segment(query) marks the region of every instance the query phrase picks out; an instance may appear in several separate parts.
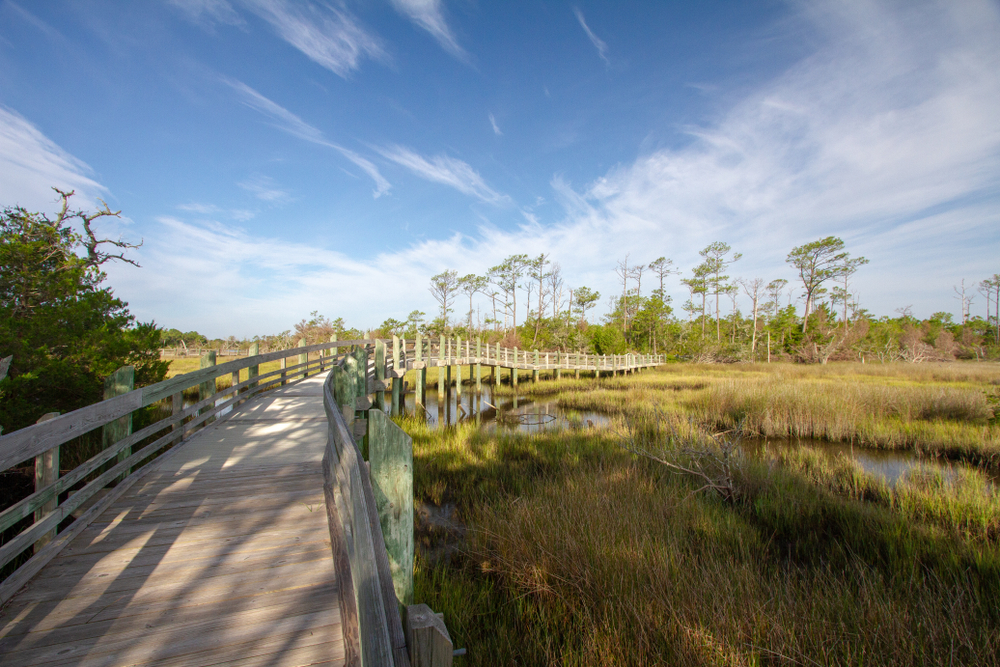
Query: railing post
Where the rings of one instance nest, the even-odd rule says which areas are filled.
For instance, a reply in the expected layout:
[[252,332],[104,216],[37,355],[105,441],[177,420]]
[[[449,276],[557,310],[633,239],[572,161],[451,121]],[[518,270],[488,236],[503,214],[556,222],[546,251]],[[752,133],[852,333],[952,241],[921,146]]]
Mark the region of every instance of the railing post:
[[442,333],[439,338],[438,363],[438,377],[437,390],[439,405],[443,402],[445,393],[445,370],[444,365],[446,344],[445,343],[445,337]]
[[375,366],[374,366],[376,386],[375,399],[375,406],[380,411],[384,411],[385,407],[385,393],[384,388],[386,364],[386,347],[384,341],[380,340],[376,340],[375,345]]
[[[172,415],[175,416],[182,412],[183,408],[183,392],[177,392],[171,396],[172,408]],[[183,439],[183,425],[180,421],[172,425],[171,431],[175,432],[179,432],[177,437],[174,441],[175,444]]]
[[[259,363],[248,367],[248,380],[251,380],[259,375]],[[250,346],[249,353],[250,356],[258,356],[260,353],[260,348],[259,343],[255,342]],[[258,382],[254,381],[249,384],[247,388],[248,393],[258,386]]]
[[512,385],[515,389],[518,384],[518,371],[517,367],[518,361],[518,348],[515,346],[513,349],[513,356],[514,356],[512,372]]
[[408,606],[405,633],[410,655],[411,667],[450,667],[453,663],[453,644],[443,619],[436,614],[425,604]]
[[[394,417],[400,414],[401,385],[404,379],[398,374],[402,371],[405,371],[405,364],[402,363],[402,358],[400,354],[400,337],[393,335],[393,354],[392,359],[393,363],[392,398],[391,413]],[[403,339],[403,346],[405,350],[405,339]]]
[[[123,366],[117,370],[104,381],[104,401],[129,392],[134,389],[134,366]],[[132,430],[132,417],[131,413],[103,426],[102,431],[102,449],[106,449],[115,443],[131,434]],[[130,446],[118,453],[117,460],[121,462],[128,458],[133,453]],[[119,481],[125,479],[131,471],[129,470],[122,473],[119,477]]]
[[456,378],[455,382],[456,390],[456,394],[460,400],[461,395],[462,373],[462,367],[460,363],[461,359],[461,338],[457,336],[456,341]]
[[388,557],[393,584],[398,602],[405,606],[413,602],[414,524],[414,511],[412,439],[381,411],[370,411],[368,423],[370,472],[377,510]]
[[494,387],[499,388],[501,383],[500,370],[500,351],[501,347],[499,341],[496,344],[496,350],[493,368],[494,382]]
[[[35,485],[36,492],[43,488],[55,483],[59,476],[60,464],[60,446],[56,446],[35,457],[34,467]],[[58,498],[53,498],[34,512],[34,523],[39,522],[47,515],[56,509]],[[34,542],[33,552],[37,553],[46,545],[54,539],[57,533],[57,526]],[[39,418],[36,423],[39,424],[59,416],[59,412],[50,412]]]
[[[476,392],[481,394],[482,388],[482,372],[481,374],[482,367],[481,363],[482,347],[482,342],[481,337],[477,337],[476,357],[477,361],[476,366]],[[487,347],[487,354],[488,352],[488,345]]]
[[[298,364],[303,365],[308,363],[308,353],[300,353],[298,356]],[[306,347],[306,338],[301,338],[298,343],[298,347]],[[302,379],[306,378],[308,374],[305,367],[303,367],[302,372]]]
[[[416,369],[415,386],[415,404],[418,417],[424,418],[425,414],[424,401],[423,395],[425,376],[423,372],[423,368]],[[419,331],[416,335],[414,350],[415,361],[422,365],[422,341]]]
[[539,380],[539,370],[538,366],[540,357],[537,348],[534,351],[534,358],[532,378],[533,383],[537,384]]
[[[213,377],[199,384],[199,402],[211,397],[216,393],[216,385],[215,378]],[[200,357],[200,368],[204,369],[216,366],[216,351],[210,350]],[[199,415],[211,410],[211,406],[205,406],[199,410]],[[214,421],[214,416],[203,422],[206,426]]]

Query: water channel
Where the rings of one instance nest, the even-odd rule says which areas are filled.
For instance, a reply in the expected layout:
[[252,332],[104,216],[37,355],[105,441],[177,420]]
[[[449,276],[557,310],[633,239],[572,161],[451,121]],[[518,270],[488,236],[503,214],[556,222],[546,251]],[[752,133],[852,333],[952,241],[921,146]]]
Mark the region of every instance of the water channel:
[[[484,383],[482,395],[468,390],[459,395],[452,391],[446,393],[444,400],[439,402],[436,391],[428,391],[423,412],[431,428],[464,423],[476,423],[487,429],[503,428],[528,433],[554,432],[566,429],[581,429],[605,426],[611,422],[603,413],[563,409],[553,400],[542,400],[507,394],[495,396],[488,385]],[[774,438],[746,440],[741,445],[747,456],[759,457],[778,450],[808,446],[832,458],[843,455],[857,461],[865,472],[881,477],[893,485],[905,476],[907,472],[922,465],[937,468],[947,477],[954,468],[965,464],[942,463],[931,459],[920,458],[911,450],[887,450],[867,448],[844,443],[807,439]],[[405,414],[415,415],[418,411],[413,390],[404,395]],[[992,474],[991,478],[994,484],[1000,483],[1000,475]]]

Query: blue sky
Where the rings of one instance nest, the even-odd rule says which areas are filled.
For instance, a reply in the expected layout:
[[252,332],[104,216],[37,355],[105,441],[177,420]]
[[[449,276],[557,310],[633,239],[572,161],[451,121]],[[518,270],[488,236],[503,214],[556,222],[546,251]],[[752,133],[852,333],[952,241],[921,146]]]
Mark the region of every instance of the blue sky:
[[[108,281],[140,319],[215,336],[267,334],[287,329],[314,310],[361,328],[416,310],[434,311],[428,278],[447,268],[479,274],[513,252],[551,253],[570,287],[585,285],[609,295],[617,291],[614,267],[623,257],[646,263],[665,255],[687,274],[708,242],[723,240],[745,256],[731,268],[733,276],[795,279],[784,259],[791,247],[829,235],[841,236],[852,253],[870,258],[853,285],[864,307],[880,315],[911,304],[916,315],[959,310],[952,286],[1000,273],[1000,5],[990,1],[900,2],[709,2],[596,3],[387,0],[312,2],[283,0],[0,1],[0,204],[53,211],[52,185],[76,189],[81,207],[103,198],[125,218],[104,230],[145,244],[132,254],[143,267],[111,267]],[[675,276],[667,287],[678,307],[688,295]],[[973,314],[986,308],[981,295],[972,303]]]

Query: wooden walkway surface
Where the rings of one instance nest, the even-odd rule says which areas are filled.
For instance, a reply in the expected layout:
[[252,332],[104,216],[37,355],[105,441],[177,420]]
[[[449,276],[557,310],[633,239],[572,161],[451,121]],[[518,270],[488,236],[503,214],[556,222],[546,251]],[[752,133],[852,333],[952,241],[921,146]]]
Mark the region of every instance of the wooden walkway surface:
[[89,526],[15,596],[0,615],[0,662],[6,667],[21,665],[274,665],[344,664],[343,636],[320,464],[328,436],[322,398],[322,375],[266,393],[240,407],[233,415],[206,428],[172,452]]

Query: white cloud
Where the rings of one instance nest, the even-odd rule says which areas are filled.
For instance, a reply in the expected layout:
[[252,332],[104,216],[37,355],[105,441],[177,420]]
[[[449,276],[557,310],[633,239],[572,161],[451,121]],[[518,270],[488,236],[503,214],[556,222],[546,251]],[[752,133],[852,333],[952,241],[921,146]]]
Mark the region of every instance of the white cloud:
[[108,197],[108,190],[93,178],[93,171],[87,164],[65,151],[20,114],[6,107],[0,106],[0,206],[19,205],[31,211],[55,212],[57,196],[51,187],[78,192],[73,204],[83,208],[93,208],[98,197]]
[[460,160],[443,155],[426,158],[405,147],[396,145],[377,150],[386,158],[408,169],[420,177],[430,181],[447,185],[465,194],[476,197],[488,203],[498,203],[509,199],[491,189],[471,166]]
[[494,115],[491,112],[488,116],[491,125],[495,135],[500,136],[503,134],[496,122]]
[[376,187],[373,194],[376,199],[391,189],[391,184],[382,176],[374,164],[357,153],[325,139],[321,131],[305,122],[297,116],[240,81],[224,78],[223,81],[235,90],[239,95],[243,104],[273,119],[278,128],[301,139],[336,150],[370,176],[375,181]]
[[240,187],[246,190],[262,201],[273,203],[282,203],[286,202],[290,199],[289,192],[281,188],[269,177],[259,175],[255,175],[246,181],[239,183]]
[[215,23],[220,23],[230,25],[243,25],[243,20],[227,0],[168,0],[169,4],[175,6],[191,20],[204,27],[209,28]]
[[[918,315],[955,308],[952,285],[994,274],[1000,239],[1000,53],[1000,16],[991,2],[882,5],[830,1],[808,5],[789,30],[819,33],[813,53],[743,97],[715,122],[691,129],[691,145],[657,150],[576,189],[558,174],[551,181],[553,197],[566,211],[558,224],[542,224],[540,210],[514,209],[526,222],[512,229],[484,225],[473,238],[458,235],[427,241],[360,261],[333,251],[175,221],[141,249],[144,270],[115,267],[130,274],[117,291],[144,295],[134,301],[167,325],[201,329],[212,335],[268,333],[285,329],[314,309],[356,325],[370,326],[391,315],[401,320],[411,309],[434,310],[427,288],[429,277],[447,268],[478,274],[513,253],[551,252],[572,286],[586,285],[607,294],[621,290],[614,283],[614,263],[628,252],[637,263],[668,255],[686,273],[700,260],[696,251],[711,241],[724,240],[744,254],[733,275],[794,278],[783,259],[791,247],[831,234],[843,237],[852,253],[872,260],[856,275],[863,306],[884,315],[912,302]],[[420,176],[490,202],[502,200],[467,163],[444,156],[427,158],[395,145],[378,152]],[[177,300],[177,281],[187,276],[191,285],[212,284],[216,290],[192,290]],[[371,289],[385,280],[385,266],[392,266],[393,290]],[[674,276],[668,286],[678,304],[687,298]]]
[[407,16],[417,25],[432,35],[442,48],[462,62],[468,62],[468,55],[458,43],[446,21],[441,0],[392,0],[393,6],[401,13]]
[[592,43],[597,50],[600,57],[606,65],[610,65],[610,61],[608,57],[608,48],[605,42],[596,36],[587,24],[583,15],[579,8],[574,8],[574,12],[581,26]]
[[343,6],[339,8],[327,3],[314,3],[303,0],[292,2],[285,0],[239,0],[248,10],[268,22],[279,36],[319,65],[344,78],[360,67],[360,61],[366,57],[386,62],[388,58],[379,38],[365,30]]

